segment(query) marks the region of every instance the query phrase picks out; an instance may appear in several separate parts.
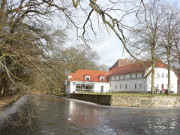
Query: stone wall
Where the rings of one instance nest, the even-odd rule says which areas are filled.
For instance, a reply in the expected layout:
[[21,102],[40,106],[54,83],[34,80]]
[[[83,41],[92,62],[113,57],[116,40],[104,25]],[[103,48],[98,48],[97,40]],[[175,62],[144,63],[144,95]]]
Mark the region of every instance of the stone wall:
[[161,108],[176,107],[180,107],[180,96],[153,96],[155,97],[147,96],[130,96],[112,95],[97,95],[79,94],[71,94],[70,98],[92,102],[104,105],[116,106],[133,107],[151,108]]
[[111,95],[98,95],[84,94],[71,94],[70,97],[71,98],[80,100],[87,101],[99,104],[106,105],[111,105],[110,102],[111,104],[110,100],[111,102]]
[[113,106],[120,106],[131,107],[135,107],[152,108],[159,108],[176,107],[180,107],[180,96],[157,96],[153,97],[149,96],[122,96],[112,95],[111,100],[112,101],[111,104]]

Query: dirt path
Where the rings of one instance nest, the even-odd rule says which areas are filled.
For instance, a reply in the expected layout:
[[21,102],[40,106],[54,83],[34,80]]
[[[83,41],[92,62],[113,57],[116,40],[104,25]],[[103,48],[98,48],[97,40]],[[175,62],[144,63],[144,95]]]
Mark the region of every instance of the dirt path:
[[17,100],[23,95],[21,94],[18,94],[10,96],[0,98],[0,109],[4,107]]

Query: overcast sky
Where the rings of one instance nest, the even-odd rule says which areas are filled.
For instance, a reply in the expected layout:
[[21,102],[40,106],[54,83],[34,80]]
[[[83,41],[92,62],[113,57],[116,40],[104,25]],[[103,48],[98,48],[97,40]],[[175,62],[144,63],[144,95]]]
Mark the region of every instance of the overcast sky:
[[[99,64],[103,64],[109,66],[109,67],[113,65],[119,58],[130,58],[128,54],[124,51],[124,54],[123,51],[123,47],[121,43],[114,33],[112,31],[109,35],[105,30],[103,33],[99,33],[99,35],[97,39],[97,43],[95,43],[91,44],[91,48],[98,53],[99,57],[100,57]],[[180,0],[164,0],[166,1],[173,4],[178,5],[179,8],[180,6]],[[69,44],[73,44],[70,40]]]

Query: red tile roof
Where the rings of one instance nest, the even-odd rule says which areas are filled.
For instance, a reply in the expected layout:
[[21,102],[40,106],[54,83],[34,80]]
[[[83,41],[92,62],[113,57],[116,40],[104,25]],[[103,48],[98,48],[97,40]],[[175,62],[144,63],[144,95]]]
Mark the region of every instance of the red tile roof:
[[[151,66],[151,62],[141,62],[141,64],[137,62],[136,63],[127,65],[126,66],[122,66],[120,67],[114,68],[111,70],[110,71],[110,75],[116,75],[128,73],[138,72],[142,72],[143,71]],[[167,68],[168,67],[164,64],[158,61],[156,64],[156,68],[157,67]]]
[[135,62],[135,60],[131,60],[126,58],[124,59],[118,59],[114,65],[110,68],[110,70],[114,68],[120,67],[121,66],[125,66],[130,64],[134,64]]
[[74,73],[72,77],[69,81],[87,81],[85,79],[85,75],[91,76],[90,77],[90,81],[87,82],[101,82],[99,77],[101,76],[105,77],[104,82],[108,82],[108,75],[106,75],[110,72],[106,71],[100,71],[86,70],[79,70],[75,73]]

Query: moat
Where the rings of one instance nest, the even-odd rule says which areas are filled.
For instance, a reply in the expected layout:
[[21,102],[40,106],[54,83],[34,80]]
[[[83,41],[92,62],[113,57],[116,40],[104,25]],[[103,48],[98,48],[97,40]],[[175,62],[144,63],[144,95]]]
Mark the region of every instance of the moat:
[[24,95],[26,96],[21,97],[17,103],[12,104],[5,109],[0,111],[0,134],[7,135],[25,135],[23,134],[32,135],[92,135],[152,135],[170,135],[168,134],[177,135],[180,133],[180,108],[156,109],[135,108],[115,107],[104,106],[86,102],[68,99],[62,98],[56,96],[46,95],[40,95],[33,96],[33,100],[27,100],[29,95]]

